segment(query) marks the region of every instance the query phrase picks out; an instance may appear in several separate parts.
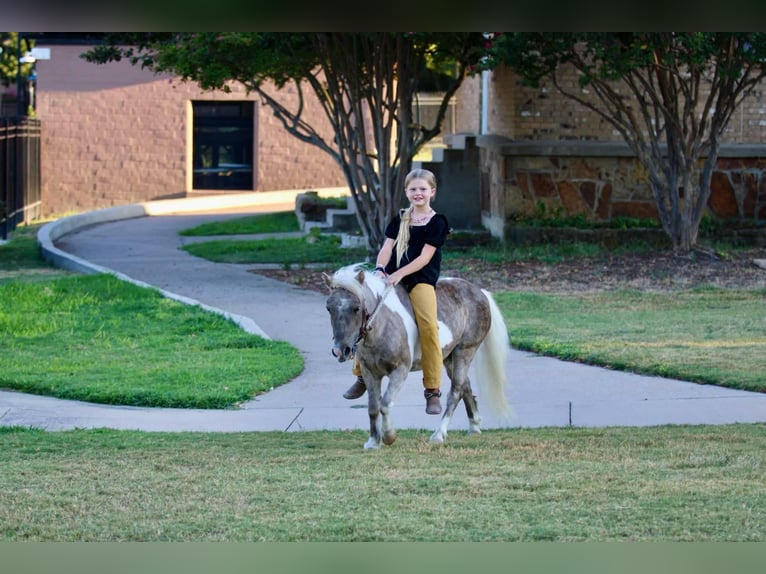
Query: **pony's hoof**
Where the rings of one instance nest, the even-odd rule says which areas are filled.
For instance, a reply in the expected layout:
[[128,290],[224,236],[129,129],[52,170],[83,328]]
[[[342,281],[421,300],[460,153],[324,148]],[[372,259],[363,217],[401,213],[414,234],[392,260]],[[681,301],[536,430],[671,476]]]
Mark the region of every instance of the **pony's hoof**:
[[381,445],[380,444],[379,442],[374,440],[375,439],[370,438],[365,442],[364,446],[364,450],[372,450],[379,449]]
[[395,430],[391,430],[389,431],[385,431],[383,434],[382,440],[385,445],[390,445],[394,443],[397,437],[396,431]]
[[471,425],[469,429],[467,434],[470,435],[478,435],[482,434],[480,427]]
[[436,432],[432,434],[429,440],[430,445],[431,444],[443,444],[445,439],[444,435],[439,431],[436,431]]

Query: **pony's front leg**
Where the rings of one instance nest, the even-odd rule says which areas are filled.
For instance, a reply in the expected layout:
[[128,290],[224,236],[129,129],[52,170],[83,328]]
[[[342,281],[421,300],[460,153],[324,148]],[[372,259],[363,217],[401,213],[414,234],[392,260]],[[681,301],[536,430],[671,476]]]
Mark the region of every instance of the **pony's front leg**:
[[381,382],[379,378],[369,376],[365,376],[365,382],[367,386],[368,400],[368,412],[370,423],[370,435],[364,446],[364,450],[379,449],[381,445],[380,415],[381,407]]
[[409,369],[401,367],[392,372],[389,376],[389,382],[385,393],[382,399],[381,409],[382,419],[382,439],[384,444],[391,445],[397,439],[396,431],[391,423],[390,410],[393,405],[394,398],[401,388],[407,376]]

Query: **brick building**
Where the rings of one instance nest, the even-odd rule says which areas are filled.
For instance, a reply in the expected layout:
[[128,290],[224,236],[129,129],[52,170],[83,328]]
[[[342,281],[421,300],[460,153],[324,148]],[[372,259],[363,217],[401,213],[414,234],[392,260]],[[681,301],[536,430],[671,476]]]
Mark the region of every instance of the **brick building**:
[[[657,212],[645,172],[618,132],[600,116],[578,103],[561,96],[552,85],[543,84],[538,88],[525,87],[512,70],[501,68],[493,72],[467,79],[458,96],[456,132],[476,135],[475,144],[479,149],[479,181],[482,222],[496,237],[507,236],[509,221],[545,209],[547,213],[581,214],[592,220],[608,220],[618,216],[654,218]],[[726,131],[711,187],[709,215],[750,224],[766,224],[766,102],[762,88],[751,94],[737,110]],[[577,86],[576,70],[564,71],[562,81]]]
[[[207,92],[169,76],[157,76],[125,62],[95,65],[79,57],[89,46],[49,41],[40,37],[35,45],[51,49],[51,59],[37,62],[36,113],[42,122],[41,181],[44,215],[81,211],[154,199],[236,191],[304,190],[346,185],[340,168],[324,153],[290,135],[266,107],[237,84],[231,84],[232,93]],[[471,149],[442,154],[446,163],[438,196],[465,214],[465,227],[483,226],[499,237],[505,236],[509,220],[538,212],[541,205],[550,213],[582,214],[591,219],[606,220],[619,216],[654,217],[657,212],[645,173],[613,127],[595,113],[559,95],[553,87],[527,88],[510,70],[501,68],[484,76],[468,77],[455,99],[455,109],[444,141],[459,142]],[[713,181],[710,214],[757,224],[766,222],[766,106],[762,90],[756,90],[737,111],[728,128]],[[308,101],[307,115],[320,125],[322,113],[317,102]],[[295,103],[296,94],[288,88],[281,95],[288,107]],[[329,141],[333,140],[329,124],[322,135]],[[577,82],[574,69],[565,81]]]
[[[231,93],[202,91],[193,83],[184,83],[170,76],[156,75],[124,61],[100,65],[89,63],[79,56],[89,47],[39,38],[35,46],[50,48],[50,59],[37,61],[36,114],[43,125],[41,147],[41,192],[44,215],[58,215],[162,198],[186,197],[190,195],[249,191],[301,190],[345,186],[342,170],[326,153],[291,136],[256,95],[247,95],[241,85],[231,84]],[[307,115],[320,127],[322,115],[318,102],[308,101]],[[289,107],[297,101],[295,91],[288,88],[282,91],[283,102]],[[332,142],[332,131],[327,124],[322,135]]]

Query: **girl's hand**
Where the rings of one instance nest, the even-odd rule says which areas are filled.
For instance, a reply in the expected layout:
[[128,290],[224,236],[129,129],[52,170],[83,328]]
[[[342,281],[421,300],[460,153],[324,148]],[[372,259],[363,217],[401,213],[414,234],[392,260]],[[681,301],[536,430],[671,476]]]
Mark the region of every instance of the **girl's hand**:
[[395,286],[396,285],[401,281],[402,277],[402,276],[398,271],[386,277],[386,284]]

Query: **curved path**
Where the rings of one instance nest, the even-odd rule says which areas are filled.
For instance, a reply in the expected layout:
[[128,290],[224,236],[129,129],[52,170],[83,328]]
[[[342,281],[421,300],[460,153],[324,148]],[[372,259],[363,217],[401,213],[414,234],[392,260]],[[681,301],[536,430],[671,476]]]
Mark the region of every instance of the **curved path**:
[[[197,303],[233,317],[249,331],[291,343],[303,353],[306,368],[302,374],[289,383],[253,399],[237,410],[189,410],[108,406],[0,391],[0,425],[19,425],[55,430],[99,427],[153,431],[280,431],[369,429],[365,398],[350,402],[340,396],[352,380],[349,363],[339,364],[330,355],[331,334],[324,296],[249,272],[253,266],[213,263],[192,256],[178,248],[189,240],[178,235],[180,230],[205,222],[277,208],[272,206],[249,205],[227,210],[151,215],[125,208],[99,218],[59,226],[55,233],[41,233],[41,244],[58,266],[88,272],[111,271],[126,280],[151,285],[187,303]],[[562,426],[643,426],[667,424],[719,424],[741,422],[766,422],[766,395],[608,370],[512,350],[507,366],[509,385],[506,393],[516,415],[510,426],[523,427]],[[392,418],[396,428],[436,429],[440,417],[425,415],[419,373],[412,374],[397,399]],[[467,429],[467,420],[462,407],[458,409],[449,430],[456,433]],[[483,428],[504,427],[483,409]]]

